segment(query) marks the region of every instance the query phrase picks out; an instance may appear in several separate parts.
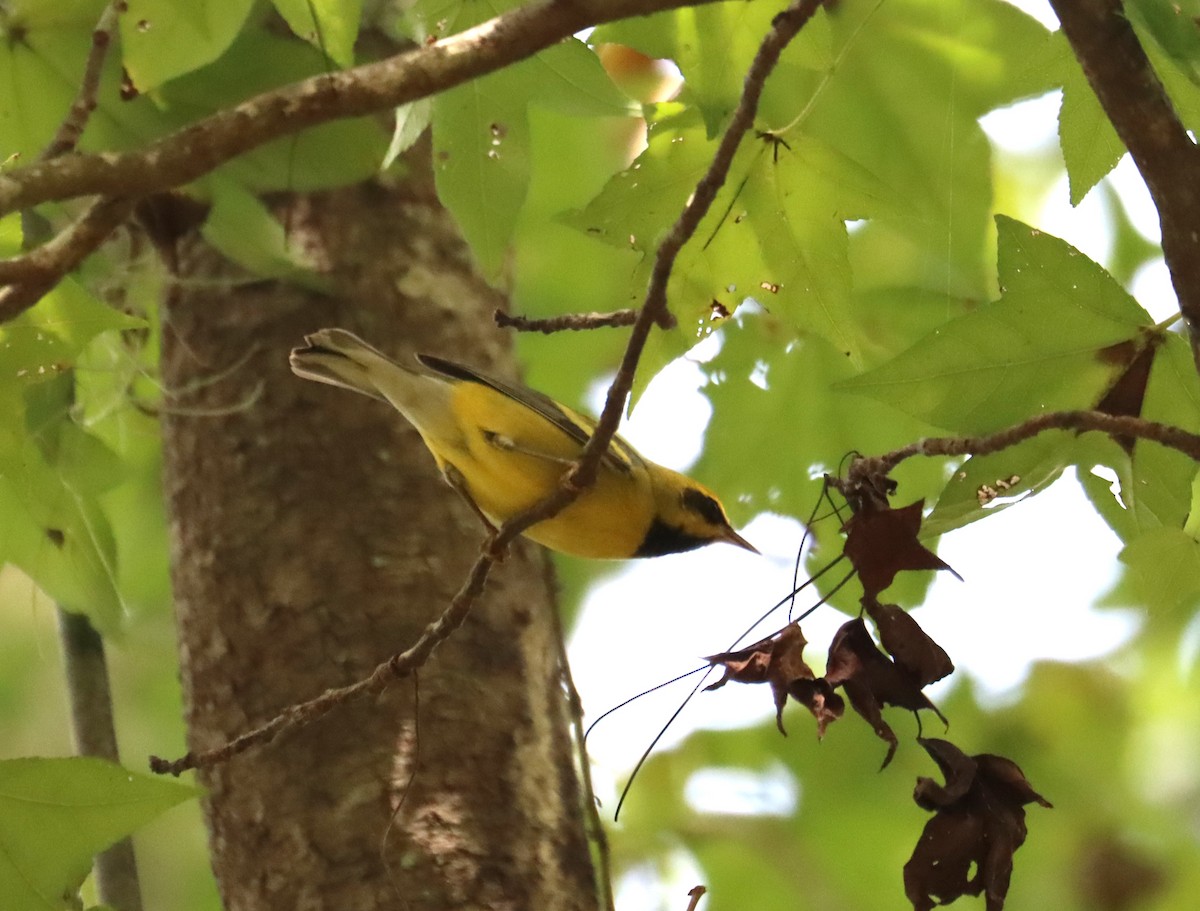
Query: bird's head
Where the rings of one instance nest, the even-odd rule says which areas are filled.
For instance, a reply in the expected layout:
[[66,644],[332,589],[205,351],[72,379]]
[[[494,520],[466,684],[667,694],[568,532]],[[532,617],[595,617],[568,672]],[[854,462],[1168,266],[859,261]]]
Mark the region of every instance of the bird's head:
[[655,516],[643,542],[636,553],[637,557],[649,557],[687,551],[712,543],[727,542],[755,553],[760,553],[733,528],[722,505],[715,495],[697,482],[683,475],[656,465],[652,472],[656,509]]

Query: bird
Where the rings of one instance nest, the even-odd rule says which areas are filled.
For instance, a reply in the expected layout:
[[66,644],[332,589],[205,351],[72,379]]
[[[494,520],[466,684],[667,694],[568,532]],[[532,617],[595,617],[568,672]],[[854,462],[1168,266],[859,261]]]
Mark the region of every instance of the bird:
[[[409,366],[396,362],[347,330],[327,327],[304,337],[304,345],[290,351],[290,368],[299,377],[355,391],[389,403],[416,428],[446,479],[492,529],[538,502],[559,484],[563,474],[578,458],[597,423],[534,390],[500,380],[461,364],[428,354],[416,354],[417,364]],[[600,461],[596,482],[559,513],[528,528],[524,535],[553,550],[585,558],[610,559],[653,557],[687,551],[720,541],[758,553],[732,526],[718,497],[695,480],[644,458],[617,435]]]

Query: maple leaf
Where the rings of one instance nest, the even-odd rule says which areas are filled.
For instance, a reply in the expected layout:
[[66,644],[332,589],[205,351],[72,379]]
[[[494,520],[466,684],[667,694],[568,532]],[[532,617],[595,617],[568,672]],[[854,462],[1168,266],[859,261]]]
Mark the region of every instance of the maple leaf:
[[895,733],[882,717],[882,706],[893,705],[916,711],[925,708],[932,709],[945,724],[946,719],[921,691],[921,684],[913,674],[882,653],[875,644],[860,617],[843,624],[835,635],[830,647],[825,678],[831,686],[842,686],[852,706],[873,728],[877,736],[890,744],[881,768],[885,768],[891,762],[898,744]]
[[882,645],[893,658],[897,664],[909,672],[923,687],[947,676],[955,669],[948,655],[935,641],[931,639],[911,616],[895,604],[881,604],[873,599],[863,599],[864,607],[876,625]]
[[1011,878],[1014,854],[1026,838],[1024,805],[1035,802],[1049,808],[1051,804],[1031,787],[1018,766],[1007,758],[988,753],[969,757],[947,740],[917,738],[940,768],[946,781],[944,786],[928,778],[918,778],[913,798],[921,808],[934,811],[904,869],[905,891],[915,911],[926,911],[964,895],[985,894],[987,911],[1002,911]]
[[823,737],[827,725],[841,716],[844,710],[844,701],[825,680],[817,679],[802,657],[806,641],[798,623],[793,623],[775,635],[742,650],[717,654],[706,659],[725,668],[724,677],[704,690],[715,690],[730,681],[745,683],[769,683],[774,697],[778,729],[786,736],[782,721],[782,712],[789,694],[808,708],[817,720],[819,737]]
[[873,599],[893,582],[897,573],[904,570],[945,569],[962,579],[952,568],[917,540],[922,518],[923,499],[897,509],[879,509],[865,508],[852,516],[843,528],[847,535],[844,551],[857,572],[867,597]]

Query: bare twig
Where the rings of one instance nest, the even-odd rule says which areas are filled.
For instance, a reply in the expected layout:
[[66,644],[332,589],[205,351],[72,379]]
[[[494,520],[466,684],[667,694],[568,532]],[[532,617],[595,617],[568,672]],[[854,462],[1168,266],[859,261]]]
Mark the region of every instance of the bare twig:
[[92,44],[86,62],[80,88],[56,134],[41,155],[43,161],[55,158],[67,152],[74,150],[97,103],[97,97],[104,61],[116,31],[118,15],[127,9],[127,0],[111,0],[103,11],[92,34]]
[[847,483],[852,488],[888,474],[903,461],[914,456],[931,456],[986,455],[1001,451],[1049,430],[1099,431],[1109,434],[1150,440],[1183,453],[1196,461],[1200,461],[1200,436],[1176,427],[1132,416],[1120,416],[1094,411],[1066,411],[1046,413],[992,434],[978,437],[943,437],[927,438],[880,456],[855,458],[847,472]]
[[707,890],[703,885],[698,885],[689,890],[688,894],[690,898],[686,911],[696,911],[702,897],[706,894]]
[[39,248],[24,255],[0,262],[0,322],[6,322],[32,306],[109,237],[116,228],[123,223],[133,209],[136,200],[131,197],[101,199],[92,204],[76,222]]
[[485,547],[473,566],[466,580],[445,611],[424,630],[413,646],[377,666],[369,676],[349,686],[328,690],[312,700],[290,706],[268,722],[216,748],[198,752],[190,751],[178,760],[170,761],[154,756],[150,757],[150,769],[156,773],[178,775],[189,769],[206,768],[222,763],[254,746],[269,742],[283,732],[312,722],[338,706],[364,696],[381,693],[391,681],[407,677],[425,663],[436,647],[461,625],[474,602],[482,592],[495,560],[494,555]]
[[785,47],[820,7],[822,0],[797,0],[776,16],[745,77],[742,96],[711,163],[671,230],[658,249],[644,304],[631,333],[624,357],[608,393],[604,410],[579,464],[567,477],[564,489],[593,483],[599,460],[615,433],[631,389],[636,368],[653,322],[667,328],[674,322],[668,309],[666,291],[672,269],[682,247],[692,236],[724,182],[738,145],[753,122],[764,83]]
[[91,195],[144,195],[188,183],[237,156],[271,141],[333,120],[382,112],[448,89],[521,60],[574,35],[585,27],[673,8],[701,5],[712,0],[538,0],[522,5],[473,28],[392,57],[341,72],[327,73],[253,97],[134,151],[64,156],[0,175],[0,214],[48,201]]
[[[566,472],[559,487],[525,511],[511,518],[486,539],[466,580],[444,612],[425,629],[413,646],[378,666],[368,677],[347,687],[329,690],[309,702],[293,705],[263,725],[211,750],[189,753],[174,762],[151,756],[152,771],[177,775],[188,769],[211,767],[299,725],[310,723],[344,702],[382,691],[390,681],[407,676],[423,665],[437,646],[459,627],[482,592],[494,563],[503,555],[508,545],[528,528],[557,514],[594,483],[600,461],[614,436],[633,381],[635,369],[653,323],[669,321],[665,287],[678,252],[695,231],[724,180],[738,144],[753,120],[763,84],[783,49],[820,5],[821,0],[799,0],[775,18],[746,77],[743,95],[711,165],[659,251],[645,301],[635,321],[622,363],[609,391],[606,405],[596,428],[575,466]],[[613,0],[607,6],[626,8],[630,3]],[[592,0],[578,0],[577,7],[590,9]]]
[[[119,763],[112,700],[103,640],[86,616],[58,608],[59,632],[71,712],[72,732],[77,755],[99,757]],[[102,902],[122,911],[140,911],[143,907],[135,856],[131,839],[125,837],[95,857],[95,877],[98,896]]]
[[1064,32],[1106,114],[1144,178],[1160,217],[1163,251],[1182,312],[1188,324],[1194,358],[1200,369],[1200,151],[1187,133],[1138,40],[1120,0],[1050,0]]
[[543,319],[531,318],[519,315],[511,315],[502,310],[497,309],[494,313],[494,321],[499,328],[511,328],[523,332],[540,332],[544,334],[551,334],[566,330],[576,331],[600,328],[631,326],[636,322],[638,310],[626,309],[605,313],[590,313],[568,314]]
[[[560,677],[569,715],[577,764],[576,769],[580,784],[585,833],[591,850],[596,882],[596,896],[601,911],[615,911],[615,898],[613,890],[611,852],[601,818],[599,801],[596,797],[587,750],[583,705],[572,676],[568,654],[566,637],[560,613],[554,610],[553,619]],[[546,559],[546,584],[552,587],[555,583],[552,563]]]

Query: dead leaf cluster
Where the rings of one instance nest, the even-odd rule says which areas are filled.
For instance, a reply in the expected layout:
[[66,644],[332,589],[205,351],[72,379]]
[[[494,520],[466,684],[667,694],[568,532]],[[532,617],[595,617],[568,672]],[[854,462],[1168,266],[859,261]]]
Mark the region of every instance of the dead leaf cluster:
[[920,743],[943,772],[945,786],[925,776],[918,779],[913,796],[918,805],[936,814],[928,821],[904,872],[905,891],[915,911],[928,911],[937,905],[948,903],[963,895],[985,894],[987,911],[1000,911],[1004,905],[1012,873],[1014,853],[1026,839],[1025,805],[1035,802],[1047,808],[1052,805],[1033,789],[1016,763],[995,754],[968,756],[946,740],[918,738]]
[[846,700],[889,747],[881,768],[889,765],[899,744],[895,732],[882,716],[885,705],[908,709],[918,717],[918,741],[940,767],[946,784],[919,777],[913,797],[921,807],[933,812],[903,873],[906,893],[916,911],[926,911],[964,895],[985,894],[988,911],[1002,910],[1012,871],[1014,853],[1026,838],[1024,806],[1034,801],[1049,808],[1049,802],[1032,789],[1019,767],[1007,758],[987,753],[969,756],[948,741],[921,737],[919,710],[930,709],[948,726],[947,720],[922,690],[955,669],[948,654],[898,605],[879,602],[878,596],[903,570],[952,569],[919,541],[922,502],[894,510],[863,497],[853,517],[844,526],[847,536],[845,550],[864,587],[863,611],[874,623],[881,649],[861,615],[841,625],[830,644],[824,676],[818,677],[802,657],[807,643],[798,621],[745,649],[714,654],[706,660],[725,669],[720,680],[706,688],[711,691],[731,682],[769,685],[773,693],[778,728],[785,734],[781,715],[789,697],[803,704],[816,717],[818,737],[823,737],[829,725],[844,714]]

